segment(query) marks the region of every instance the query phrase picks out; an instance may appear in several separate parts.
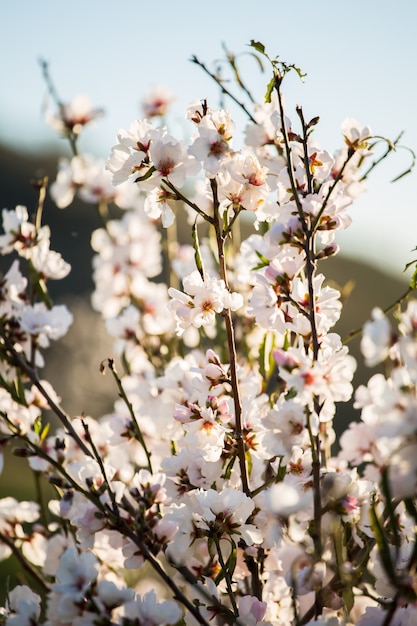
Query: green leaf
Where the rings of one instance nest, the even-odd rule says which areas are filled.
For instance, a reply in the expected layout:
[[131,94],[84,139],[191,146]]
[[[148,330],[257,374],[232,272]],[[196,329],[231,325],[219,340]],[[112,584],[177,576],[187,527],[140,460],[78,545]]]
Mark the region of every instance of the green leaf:
[[269,82],[267,86],[267,89],[264,97],[264,101],[267,103],[271,103],[272,92],[273,92],[275,85],[275,75]]
[[371,503],[369,514],[370,514],[371,526],[373,532],[377,543],[379,554],[384,569],[391,583],[396,587],[396,576],[395,567],[391,559],[391,551],[385,530],[382,525],[376,511],[376,506],[374,500]]
[[411,277],[410,282],[409,284],[412,289],[416,289],[417,287],[417,266],[416,266]]
[[147,180],[148,179],[149,179],[156,170],[157,169],[153,166],[151,166],[146,173],[142,176],[138,176],[134,181],[135,183]]
[[265,45],[260,42],[253,40],[250,41],[250,46],[255,49],[260,53],[266,56],[267,56],[265,52]]
[[236,458],[234,455],[229,461],[227,465],[224,473],[223,476],[226,480],[230,479],[231,474]]
[[308,73],[302,72],[301,68],[298,67],[294,65],[290,65],[289,68],[289,69],[293,69],[297,74],[302,82],[304,82],[304,78],[308,75],[306,74]]
[[202,259],[199,244],[198,234],[197,227],[197,217],[192,227],[192,233],[193,245],[195,253],[195,258],[196,266],[198,270],[203,281],[204,281],[204,271]]
[[43,429],[40,436],[40,442],[43,442],[46,438],[49,432],[50,428],[50,424],[48,422]]
[[41,432],[42,426],[42,418],[41,416],[37,416],[34,421],[33,426],[35,434],[39,437]]
[[231,580],[235,570],[237,561],[237,551],[235,542],[229,538],[232,547],[231,552],[225,564],[225,567],[221,569],[219,573],[216,577],[214,581],[217,586],[225,577],[227,572]]
[[[409,268],[415,264],[416,264],[412,275],[410,279],[409,285],[411,289],[416,289],[417,287],[417,259],[415,259],[410,262],[406,264],[404,269],[402,273],[404,274]],[[413,251],[417,250],[417,247],[413,249]]]
[[268,266],[270,262],[263,254],[256,250],[255,249],[255,253],[260,260],[261,260],[262,264],[253,269],[257,269],[262,267],[266,267]]
[[45,305],[49,309],[51,309],[53,305],[52,301],[49,295],[47,287],[44,279],[40,277],[39,273],[35,268],[29,259],[28,266],[29,274],[31,282],[35,291],[39,298]]
[[385,502],[386,510],[389,520],[391,529],[394,539],[395,546],[399,549],[400,548],[401,540],[398,527],[398,521],[397,516],[393,502],[388,476],[388,469],[386,468],[382,471],[381,484],[381,490],[385,498]]
[[15,397],[17,401],[21,404],[25,406],[27,406],[26,396],[25,395],[25,391],[21,378],[17,375],[14,380]]

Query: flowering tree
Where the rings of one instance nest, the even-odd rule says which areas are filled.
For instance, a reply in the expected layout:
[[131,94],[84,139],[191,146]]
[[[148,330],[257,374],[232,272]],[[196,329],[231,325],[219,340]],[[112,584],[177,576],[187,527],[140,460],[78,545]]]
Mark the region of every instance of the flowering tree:
[[[65,278],[71,268],[50,246],[50,231],[41,221],[47,181],[40,182],[38,207],[32,221],[25,206],[3,211],[2,254],[18,253],[1,282],[0,353],[0,407],[2,442],[27,460],[33,471],[55,486],[56,498],[48,502],[18,502],[12,497],[0,499],[0,556],[17,555],[26,583],[9,590],[2,620],[9,626],[84,626],[192,624],[378,626],[417,624],[417,453],[417,303],[406,299],[416,286],[415,273],[406,294],[395,303],[395,323],[378,308],[362,330],[362,349],[367,366],[385,363],[387,374],[377,373],[355,391],[355,406],[361,410],[361,420],[350,424],[334,450],[337,405],[352,398],[355,362],[345,341],[332,330],[342,311],[341,293],[326,283],[321,264],[338,252],[335,233],[350,226],[349,208],[372,168],[396,146],[349,118],[342,126],[342,148],[335,156],[317,146],[313,136],[319,118],[307,120],[298,106],[294,125],[284,111],[282,88],[287,73],[300,69],[268,56],[262,44],[251,42],[253,55],[272,72],[264,103],[257,105],[237,70],[236,58],[228,52],[228,61],[248,106],[197,58],[192,58],[248,116],[243,148],[234,145],[234,124],[227,109],[213,109],[207,101],[190,103],[186,114],[194,134],[188,144],[170,135],[165,125],[158,125],[173,97],[161,89],[145,101],[146,116],[120,132],[106,164],[79,152],[79,134],[100,112],[82,97],[65,106],[57,96],[45,64],[42,69],[58,110],[49,119],[69,140],[74,156],[62,160],[50,192],[58,207],[69,206],[76,195],[97,206],[104,226],[93,233],[95,291],[91,299],[114,339],[114,355],[100,364],[114,379],[118,397],[111,415],[69,417],[51,385],[41,377],[44,348],[67,332],[73,318],[65,306],[54,306],[48,292],[48,281]],[[176,218],[183,214],[192,233],[192,244],[179,245],[175,232]],[[43,410],[52,410],[62,425],[51,434]],[[240,242],[240,224],[252,215],[249,237]],[[378,143],[386,148],[381,157],[370,160]]]

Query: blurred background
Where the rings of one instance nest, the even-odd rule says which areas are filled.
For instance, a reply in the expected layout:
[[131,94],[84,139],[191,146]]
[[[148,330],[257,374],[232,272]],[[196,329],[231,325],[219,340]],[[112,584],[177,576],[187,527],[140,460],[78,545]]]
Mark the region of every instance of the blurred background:
[[[107,158],[119,130],[141,116],[140,103],[151,86],[164,85],[177,98],[167,120],[176,137],[186,137],[185,107],[193,100],[206,98],[213,108],[219,105],[219,89],[190,59],[194,54],[213,70],[219,69],[224,53],[222,42],[237,56],[240,69],[257,100],[262,100],[270,74],[262,75],[247,46],[251,39],[263,42],[269,55],[299,66],[307,75],[303,84],[295,76],[289,76],[285,87],[287,114],[296,122],[295,105],[302,104],[306,120],[319,115],[321,124],[314,130],[320,146],[334,152],[341,144],[340,125],[346,117],[354,117],[363,125],[369,125],[374,134],[394,139],[404,130],[401,143],[417,152],[417,85],[415,65],[417,58],[417,4],[404,0],[352,0],[348,3],[276,0],[192,2],[188,0],[147,3],[136,0],[73,0],[69,3],[55,0],[1,0],[0,11],[0,210],[22,204],[34,209],[37,196],[29,181],[46,174],[54,181],[58,156],[71,156],[69,146],[44,122],[48,96],[39,61],[46,61],[61,100],[66,103],[79,93],[87,94],[95,106],[105,108],[105,116],[86,129],[80,139],[80,150]],[[355,285],[338,330],[343,335],[363,324],[375,304],[384,308],[406,290],[406,280],[401,274],[405,264],[417,256],[416,182],[417,170],[395,183],[389,182],[411,165],[410,152],[400,149],[375,170],[368,183],[369,190],[350,209],[354,225],[337,239],[344,252],[326,265],[330,278],[342,287],[352,280]],[[99,361],[111,355],[111,341],[106,337],[97,315],[90,310],[91,277],[90,234],[100,224],[93,206],[75,203],[65,210],[58,210],[48,197],[43,221],[52,227],[52,248],[60,251],[73,268],[69,278],[50,286],[55,300],[69,301],[76,320],[68,336],[53,348],[46,373],[63,399],[63,405],[72,416],[84,412],[96,417],[111,409],[116,392],[109,377],[99,376]],[[0,496],[12,493],[16,498],[30,497],[34,486],[24,479],[11,482],[15,467],[9,458],[0,480]],[[243,114],[227,102],[237,125],[245,126]],[[344,421],[354,418],[351,406],[345,408]],[[369,374],[359,367],[357,380],[366,380]],[[353,353],[358,355],[358,341],[352,344]]]

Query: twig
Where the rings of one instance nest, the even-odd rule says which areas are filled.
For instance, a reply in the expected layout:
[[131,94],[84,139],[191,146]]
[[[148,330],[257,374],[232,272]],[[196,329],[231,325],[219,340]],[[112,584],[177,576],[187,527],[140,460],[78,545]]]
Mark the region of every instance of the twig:
[[70,417],[54,402],[40,381],[37,373],[35,369],[29,366],[19,353],[15,350],[6,337],[4,337],[7,350],[11,356],[12,363],[28,376],[31,381],[40,392],[47,402],[51,409],[59,419],[69,435],[71,436],[83,452],[89,457],[93,457],[92,453],[75,430],[70,421]]
[[115,368],[113,359],[109,358],[108,357],[107,362],[108,366],[116,382],[119,392],[120,396],[125,403],[129,411],[137,440],[138,440],[142,447],[145,453],[147,459],[148,465],[148,469],[152,475],[153,473],[151,459],[151,455],[148,449],[135,414],[133,407],[127,396],[125,391],[121,380]]
[[[391,304],[384,309],[383,310],[384,315],[386,315],[392,311],[396,307],[402,304],[403,301],[407,299],[410,294],[416,289],[410,286],[405,293],[396,300]],[[351,340],[362,334],[364,327],[364,323],[362,326],[350,332],[342,339],[342,343],[345,344],[349,343]]]
[[40,587],[44,593],[48,593],[51,590],[47,584],[39,574],[26,559],[19,549],[16,547],[15,543],[0,531],[0,541],[8,546],[23,568],[36,582]]
[[257,124],[255,119],[248,110],[245,105],[241,102],[226,88],[221,80],[207,68],[207,66],[202,62],[194,55],[190,58],[191,62],[196,64],[215,81],[218,86],[220,87],[221,91],[237,104],[245,113],[248,116],[252,123]]
[[[250,490],[245,452],[245,445],[243,437],[242,418],[242,409],[237,372],[237,360],[234,328],[230,309],[226,309],[224,313],[229,357],[230,375],[230,382],[232,390],[235,412],[235,436],[243,490],[246,495],[250,497]],[[230,291],[227,275],[225,255],[225,239],[222,230],[216,181],[212,178],[211,183],[213,196],[214,214],[215,218],[214,222],[218,252],[219,262],[219,271],[220,277],[225,283],[226,289]]]

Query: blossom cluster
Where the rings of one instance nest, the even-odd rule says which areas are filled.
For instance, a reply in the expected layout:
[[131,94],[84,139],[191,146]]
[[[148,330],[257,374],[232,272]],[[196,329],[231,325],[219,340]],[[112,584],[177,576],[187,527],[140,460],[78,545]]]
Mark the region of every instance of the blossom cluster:
[[[115,381],[117,398],[112,412],[99,418],[66,415],[56,392],[37,373],[50,340],[64,335],[72,319],[66,307],[51,304],[46,281],[65,278],[70,266],[49,247],[49,229],[41,224],[41,202],[33,221],[24,207],[3,211],[2,254],[16,253],[27,268],[26,276],[15,259],[1,282],[1,360],[0,428],[4,445],[17,441],[32,470],[55,486],[56,495],[46,506],[7,497],[0,500],[0,559],[16,553],[26,565],[27,583],[10,589],[2,615],[7,626],[109,626],[223,624],[255,626],[371,626],[414,624],[417,617],[416,555],[417,493],[417,309],[415,300],[398,309],[396,329],[383,311],[375,310],[362,331],[362,351],[368,366],[385,363],[388,375],[376,374],[354,392],[352,381],[357,363],[334,328],[342,313],[341,293],[327,282],[321,264],[338,252],[336,233],[350,226],[349,206],[364,187],[364,175],[371,152],[372,131],[350,118],[342,126],[342,148],[335,156],[320,147],[313,134],[319,118],[306,122],[300,107],[297,126],[284,113],[281,86],[287,72],[295,68],[274,61],[269,96],[250,113],[243,147],[235,146],[235,125],[228,110],[212,108],[206,101],[190,103],[186,113],[191,137],[188,142],[173,137],[162,119],[173,97],[160,89],[143,105],[147,116],[121,131],[106,163],[78,152],[78,134],[97,115],[83,109],[83,122],[69,123],[71,106],[59,108],[57,130],[70,135],[73,157],[60,162],[51,194],[60,209],[69,206],[76,196],[97,207],[104,225],[92,234],[94,291],[91,302],[114,339],[114,356],[101,364]],[[335,448],[337,407],[353,397],[362,419],[349,425]],[[190,225],[193,239],[181,245],[175,238],[179,220]],[[44,408],[52,409],[62,424],[52,434],[44,422]],[[251,231],[241,242],[239,234],[241,224]],[[263,45],[252,42],[257,52],[264,55]]]

